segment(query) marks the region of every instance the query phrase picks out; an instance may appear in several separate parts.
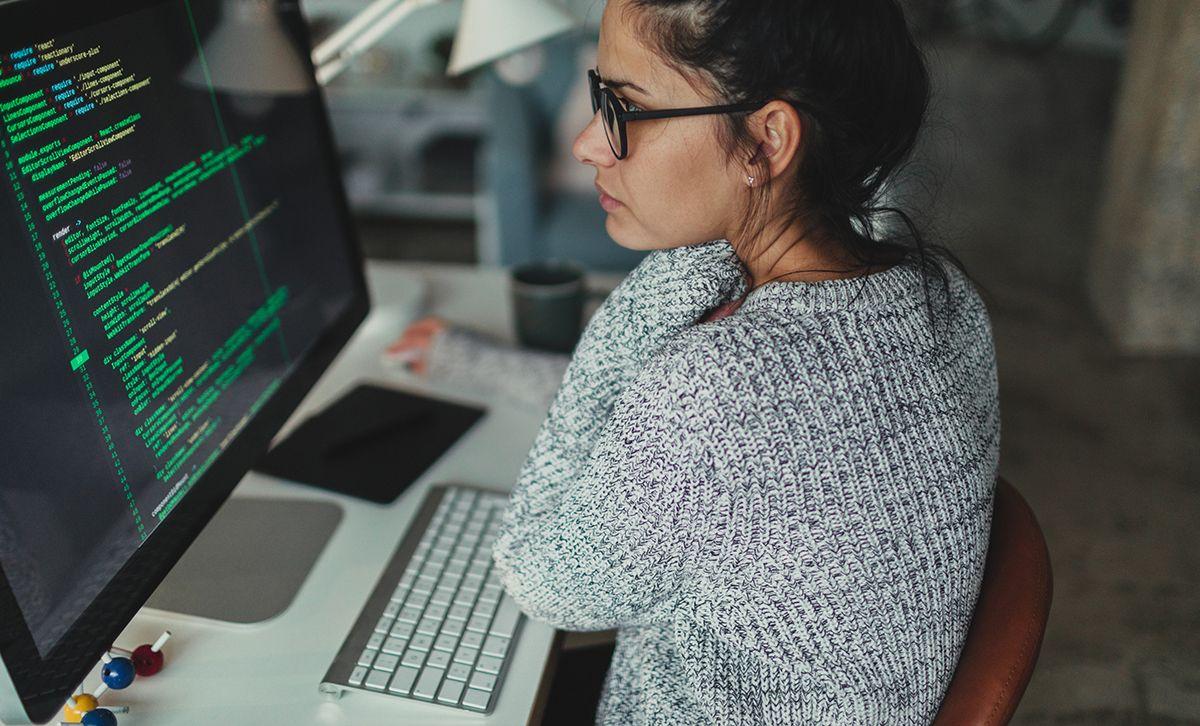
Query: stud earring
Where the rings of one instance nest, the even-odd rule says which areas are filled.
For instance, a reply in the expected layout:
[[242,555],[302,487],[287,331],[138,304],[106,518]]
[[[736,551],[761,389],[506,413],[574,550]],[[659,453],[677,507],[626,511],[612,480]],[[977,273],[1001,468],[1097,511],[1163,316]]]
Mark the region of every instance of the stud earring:
[[751,175],[747,175],[746,181],[748,186],[753,187],[756,178],[755,177]]

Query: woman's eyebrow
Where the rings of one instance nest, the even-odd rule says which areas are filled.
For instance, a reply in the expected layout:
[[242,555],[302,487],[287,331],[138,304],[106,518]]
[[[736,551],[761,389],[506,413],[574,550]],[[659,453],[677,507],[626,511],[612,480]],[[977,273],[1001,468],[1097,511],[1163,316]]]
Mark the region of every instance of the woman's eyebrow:
[[624,88],[629,88],[634,90],[647,97],[653,97],[648,91],[631,81],[618,79],[611,79],[600,73],[597,68],[597,75],[599,75],[604,85],[614,90],[620,90]]

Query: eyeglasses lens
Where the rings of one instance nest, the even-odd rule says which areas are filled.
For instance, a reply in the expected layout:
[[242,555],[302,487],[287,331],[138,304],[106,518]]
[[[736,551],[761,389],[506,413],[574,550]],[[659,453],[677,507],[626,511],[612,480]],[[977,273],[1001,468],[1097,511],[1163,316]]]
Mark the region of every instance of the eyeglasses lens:
[[611,96],[605,93],[605,99],[602,105],[603,110],[606,134],[610,145],[615,155],[619,158],[622,156],[617,114],[617,110]]
[[601,82],[598,75],[593,72],[589,72],[589,78],[593,113],[602,112],[606,136],[610,146],[617,158],[623,158],[623,151],[621,147],[621,136],[619,128],[618,111],[615,99],[610,93],[606,93],[601,86]]

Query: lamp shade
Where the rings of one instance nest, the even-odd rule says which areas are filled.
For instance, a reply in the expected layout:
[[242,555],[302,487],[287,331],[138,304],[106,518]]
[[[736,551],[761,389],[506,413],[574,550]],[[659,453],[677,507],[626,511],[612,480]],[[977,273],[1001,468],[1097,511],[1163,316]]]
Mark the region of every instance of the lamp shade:
[[257,95],[283,95],[302,94],[312,89],[313,83],[297,50],[279,23],[274,0],[223,0],[220,20],[212,32],[202,43],[203,55],[195,57],[184,71],[183,80],[196,87],[205,88],[210,82],[219,91]]
[[447,72],[450,76],[460,74],[576,27],[576,18],[566,9],[552,0],[465,0]]

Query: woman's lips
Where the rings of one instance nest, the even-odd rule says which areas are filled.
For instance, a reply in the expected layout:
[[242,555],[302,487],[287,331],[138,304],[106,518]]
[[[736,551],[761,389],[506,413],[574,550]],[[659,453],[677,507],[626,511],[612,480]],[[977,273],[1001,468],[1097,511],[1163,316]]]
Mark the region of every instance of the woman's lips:
[[611,196],[597,183],[595,186],[599,194],[599,198],[600,204],[605,211],[611,213],[623,206],[621,202]]

